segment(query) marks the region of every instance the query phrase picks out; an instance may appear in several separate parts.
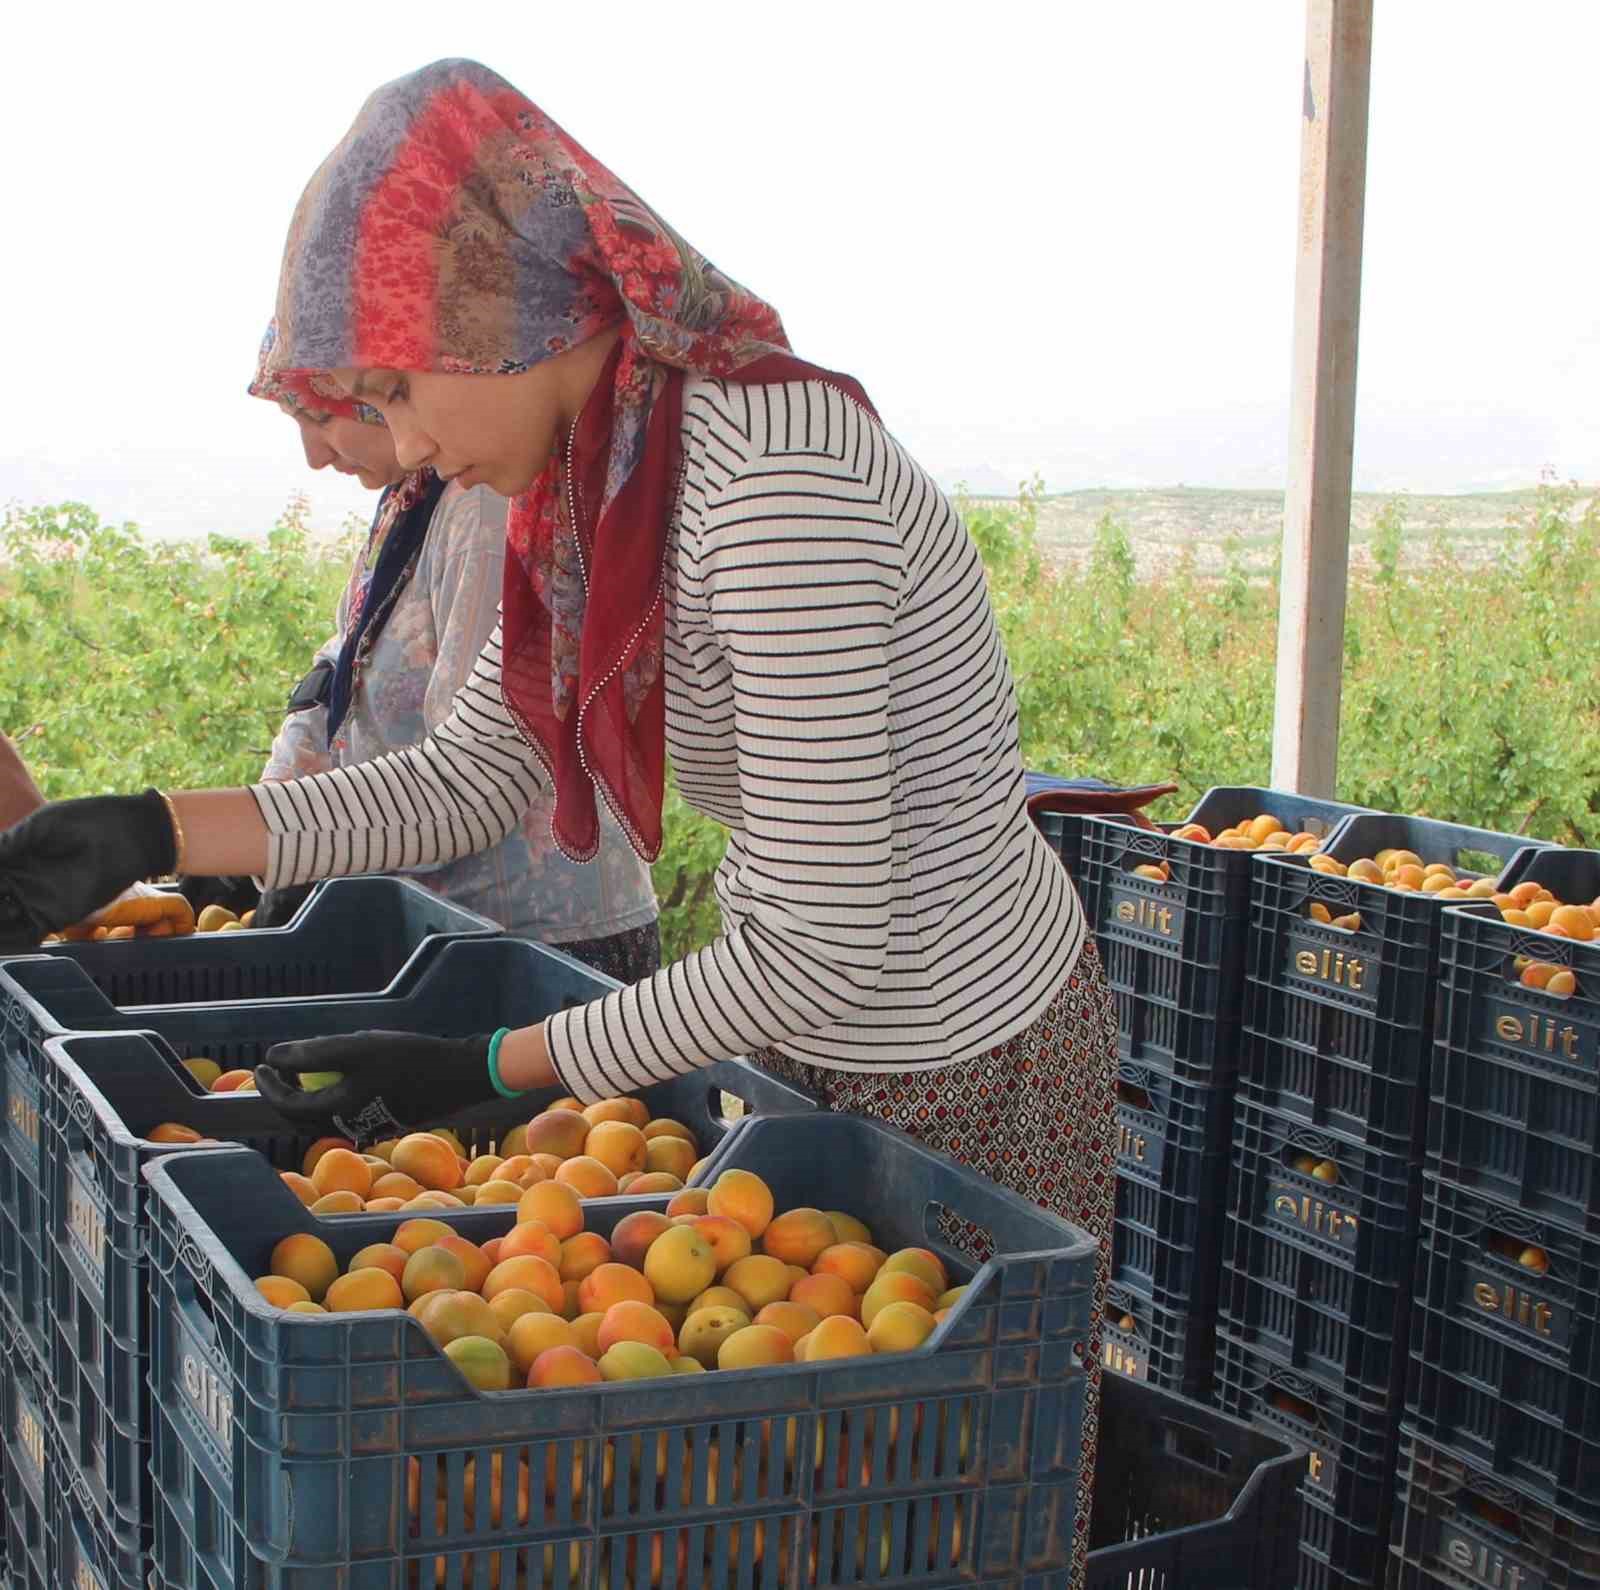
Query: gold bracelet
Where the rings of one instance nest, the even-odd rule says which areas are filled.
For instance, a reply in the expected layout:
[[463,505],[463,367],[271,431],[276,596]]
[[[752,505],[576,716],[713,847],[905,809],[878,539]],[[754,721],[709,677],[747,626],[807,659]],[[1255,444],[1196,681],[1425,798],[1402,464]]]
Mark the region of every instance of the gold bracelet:
[[185,835],[174,802],[165,792],[157,790],[167,809],[174,833],[175,853],[172,871],[175,876],[181,876],[184,870],[185,850]]

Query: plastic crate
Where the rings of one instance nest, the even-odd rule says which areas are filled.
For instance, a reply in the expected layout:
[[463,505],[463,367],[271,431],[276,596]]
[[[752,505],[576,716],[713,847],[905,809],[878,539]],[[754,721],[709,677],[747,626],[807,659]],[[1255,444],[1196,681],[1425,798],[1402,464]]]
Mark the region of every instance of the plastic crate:
[[1227,1216],[1216,1319],[1235,1340],[1266,1353],[1329,1389],[1381,1406],[1398,1407],[1402,1393],[1411,1292],[1409,1275],[1381,1283],[1344,1260],[1314,1251],[1258,1221]]
[[[1429,1048],[1433,1032],[1439,936],[1448,901],[1316,872],[1302,856],[1261,856],[1255,873],[1247,1022],[1252,1032],[1290,1047],[1282,1050],[1251,1045],[1243,1074],[1273,1108],[1357,1135],[1392,1154],[1420,1154],[1425,1124]],[[1452,865],[1493,858],[1505,869],[1524,865],[1527,839],[1420,818],[1358,814],[1342,825],[1325,852],[1341,863],[1374,856],[1382,848],[1403,848]],[[1321,903],[1335,917],[1358,912],[1362,925],[1353,931],[1310,919],[1311,904]]]
[[1118,1121],[1118,1173],[1183,1199],[1204,1199],[1224,1191],[1215,1184],[1213,1160],[1228,1153],[1234,1096],[1230,1088],[1189,1084],[1154,1066],[1122,1060],[1116,1082],[1116,1110]]
[[[695,1555],[712,1553],[704,1584],[799,1583],[814,1550],[822,1583],[1037,1584],[1067,1560],[1074,1526],[1096,1246],[1088,1235],[875,1121],[818,1113],[752,1121],[731,1139],[723,1159],[763,1175],[781,1208],[812,1204],[862,1210],[885,1246],[924,1244],[960,1261],[937,1235],[941,1212],[986,1229],[996,1250],[927,1346],[915,1353],[664,1381],[485,1396],[469,1389],[410,1317],[396,1311],[300,1320],[272,1310],[251,1284],[276,1239],[318,1225],[341,1259],[393,1231],[400,1218],[379,1214],[318,1224],[255,1154],[225,1151],[163,1159],[145,1171],[152,1188],[154,1470],[185,1540],[213,1584],[312,1584],[288,1571],[316,1569],[350,1590],[401,1586],[433,1559],[458,1576],[468,1554],[537,1586],[544,1547],[576,1551],[583,1585],[626,1585],[625,1544],[667,1532]],[[555,1478],[553,1495],[534,1485],[528,1522],[493,1526],[486,1485],[470,1521],[461,1512],[464,1461],[487,1465],[492,1450]],[[731,1528],[759,1523],[781,1542],[755,1578],[727,1563]],[[508,1230],[516,1211],[500,1207],[444,1217],[481,1241]],[[408,1515],[408,1457],[419,1458],[423,1495],[443,1486],[446,1507]],[[591,1227],[605,1234],[623,1213],[664,1201],[619,1198],[590,1204]],[[669,1489],[678,1506],[657,1501],[658,1477]],[[715,1464],[717,1501],[701,1489]]]
[[1155,1301],[1148,1293],[1121,1281],[1113,1281],[1108,1287],[1102,1327],[1102,1366],[1116,1376],[1146,1383],[1191,1398],[1208,1398],[1211,1389],[1215,1330],[1214,1316],[1210,1311],[1187,1313]]
[[[1331,1260],[1370,1282],[1405,1287],[1410,1283],[1421,1198],[1421,1170],[1404,1159],[1276,1114],[1242,1096],[1236,1101],[1229,1209],[1231,1217]],[[1333,1162],[1339,1174],[1336,1182],[1325,1181],[1299,1167],[1308,1160]]]
[[1600,1590],[1600,1531],[1587,1529],[1505,1484],[1487,1472],[1437,1448],[1402,1427],[1401,1491],[1396,1510],[1388,1587],[1401,1590]]
[[1219,1332],[1217,1345],[1215,1402],[1227,1414],[1290,1437],[1308,1449],[1301,1481],[1302,1500],[1300,1586],[1304,1590],[1375,1584],[1382,1572],[1393,1500],[1398,1410],[1372,1407],[1354,1398],[1343,1397],[1263,1353]]
[[[1441,993],[1427,1149],[1430,1169],[1459,1184],[1600,1236],[1600,947],[1512,927],[1492,904],[1447,911],[1440,945]],[[1541,882],[1563,897],[1600,894],[1600,854],[1588,852],[1540,853],[1530,858],[1518,881]],[[1577,992],[1563,998],[1521,985],[1514,962],[1520,955],[1570,966],[1577,977]]]
[[[168,1046],[152,1033],[115,1033],[52,1039],[45,1046],[50,1062],[44,1129],[51,1214],[48,1241],[57,1412],[68,1460],[82,1474],[102,1515],[132,1527],[148,1527],[149,1410],[146,1381],[149,1354],[148,1189],[140,1172],[145,1163],[174,1151],[171,1145],[151,1143],[144,1134],[159,1121],[177,1120],[202,1126],[207,1134],[255,1148],[280,1167],[297,1166],[309,1140],[289,1129],[266,1102],[249,1094],[197,1095]],[[792,1113],[816,1108],[810,1096],[736,1059],[655,1086],[640,1095],[654,1116],[677,1119],[692,1129],[707,1153],[739,1123],[722,1115],[722,1094],[738,1098],[748,1115]],[[522,957],[532,979],[541,962]],[[508,1113],[522,1120],[527,1108],[511,1105]]]
[[60,1590],[55,1574],[53,1495],[56,1488],[56,1438],[50,1416],[45,1371],[14,1332],[0,1331],[0,1516],[0,1571],[8,1576],[9,1590]]
[[1221,1249],[1221,1223],[1226,1204],[1228,1161],[1224,1155],[1210,1155],[1199,1164],[1206,1188],[1201,1197],[1181,1198],[1119,1172],[1116,1186],[1112,1275],[1171,1308],[1209,1314],[1214,1306]]
[[148,1531],[130,1537],[101,1517],[86,1486],[64,1469],[54,1495],[54,1539],[57,1552],[57,1583],[75,1590],[147,1590],[150,1570]]
[[1461,1317],[1454,1300],[1444,1311],[1419,1301],[1413,1311],[1405,1418],[1421,1439],[1484,1467],[1520,1491],[1589,1526],[1600,1525],[1600,1381],[1593,1364],[1562,1366],[1494,1324]]
[[[1104,817],[1084,817],[1080,890],[1092,931],[1096,934],[1117,1009],[1121,1050],[1126,1058],[1168,1070],[1188,1083],[1225,1086],[1236,1074],[1253,854],[1170,837],[1170,831],[1153,832]],[[1212,832],[1268,810],[1295,827],[1330,833],[1357,808],[1259,788],[1221,787],[1208,791],[1185,821],[1202,823]],[[1134,866],[1165,860],[1172,874],[1166,883],[1134,875]]]
[[1176,1393],[1107,1376],[1103,1382],[1087,1590],[1281,1590],[1292,1582],[1299,1534],[1298,1484],[1304,1453],[1287,1438],[1271,1436]]

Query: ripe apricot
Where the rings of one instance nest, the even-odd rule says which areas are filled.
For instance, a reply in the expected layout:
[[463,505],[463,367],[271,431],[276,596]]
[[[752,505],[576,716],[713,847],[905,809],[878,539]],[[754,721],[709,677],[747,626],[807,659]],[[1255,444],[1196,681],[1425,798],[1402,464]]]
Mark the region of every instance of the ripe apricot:
[[1524,910],[1513,908],[1502,910],[1502,918],[1509,925],[1532,929],[1534,925]]
[[526,1153],[503,1158],[491,1179],[514,1182],[520,1186],[531,1185],[532,1181],[548,1179],[548,1174],[539,1167],[532,1156]]
[[387,1171],[376,1176],[372,1182],[369,1197],[398,1197],[404,1201],[419,1196],[424,1190],[412,1177],[399,1172]]
[[604,1313],[595,1337],[602,1355],[619,1341],[643,1342],[665,1353],[675,1348],[675,1334],[670,1323],[655,1307],[636,1300],[624,1300],[610,1306]]
[[524,1190],[517,1182],[495,1179],[481,1184],[477,1188],[476,1206],[515,1205],[519,1203]]
[[666,1216],[655,1210],[640,1210],[623,1217],[613,1229],[610,1242],[613,1257],[617,1262],[641,1270],[648,1248],[659,1236],[672,1227],[672,1223]]
[[598,1366],[603,1380],[612,1381],[669,1376],[673,1372],[663,1352],[647,1344],[631,1341],[623,1341],[615,1344],[601,1355]]
[[484,1297],[491,1301],[501,1292],[514,1288],[527,1290],[544,1299],[552,1311],[560,1313],[565,1305],[565,1292],[559,1274],[549,1261],[532,1254],[501,1259],[490,1272],[482,1288]]
[[495,1178],[496,1174],[504,1161],[503,1156],[496,1154],[483,1154],[471,1159],[464,1175],[464,1183],[470,1185],[480,1185]]
[[835,1233],[832,1224],[823,1212],[812,1208],[801,1207],[786,1211],[772,1219],[762,1234],[761,1245],[763,1251],[787,1264],[797,1265],[808,1271],[818,1256],[834,1242]]
[[694,1226],[672,1226],[652,1242],[645,1256],[644,1273],[657,1298],[669,1303],[686,1303],[714,1283],[718,1270],[717,1255],[712,1245],[701,1232],[698,1220]]
[[644,1173],[630,1173],[619,1182],[619,1189],[624,1190],[631,1196],[642,1196],[650,1194],[674,1193],[684,1189],[684,1182],[682,1178],[668,1173],[648,1171]]
[[468,1290],[435,1290],[422,1295],[413,1313],[436,1346],[442,1347],[461,1336],[479,1335],[499,1342],[505,1333],[490,1304],[475,1292]]
[[325,1314],[329,1311],[324,1305],[308,1300],[299,1300],[289,1304],[285,1311],[298,1314]]
[[513,1377],[510,1359],[498,1343],[482,1336],[463,1336],[450,1341],[443,1350],[468,1382],[480,1391],[500,1391],[512,1389]]
[[371,1192],[373,1178],[371,1168],[360,1155],[350,1150],[334,1148],[328,1151],[320,1157],[310,1177],[320,1196],[334,1191],[349,1191],[364,1199]]
[[459,1156],[448,1142],[433,1133],[413,1133],[401,1138],[396,1144],[390,1161],[395,1170],[410,1176],[425,1189],[450,1192],[462,1184],[463,1174]]
[[1425,877],[1442,877],[1453,883],[1456,879],[1456,873],[1454,868],[1447,864],[1441,863],[1432,863],[1424,866]]
[[405,1301],[399,1282],[385,1269],[371,1267],[353,1271],[337,1278],[328,1288],[323,1302],[329,1312],[344,1312],[403,1307]]
[[309,1178],[323,1155],[332,1149],[355,1150],[355,1144],[344,1137],[328,1136],[314,1141],[303,1156],[301,1172]]
[[1576,975],[1569,969],[1563,968],[1554,973],[1545,985],[1545,992],[1553,996],[1564,997],[1572,995],[1576,990]]
[[604,1120],[592,1127],[585,1142],[585,1153],[600,1161],[617,1177],[631,1171],[644,1171],[646,1164],[648,1145],[640,1129],[631,1123],[619,1120]]
[[236,1068],[222,1073],[212,1084],[210,1090],[214,1094],[255,1090],[254,1072],[244,1068]]
[[1332,920],[1332,914],[1327,906],[1319,901],[1312,901],[1307,908],[1307,915],[1309,919],[1322,924],[1329,924]]
[[785,1332],[793,1342],[797,1342],[820,1323],[822,1317],[815,1308],[798,1301],[785,1301],[767,1305],[758,1312],[752,1323],[772,1326]]
[[761,1237],[773,1218],[774,1200],[771,1191],[760,1177],[751,1172],[740,1170],[729,1170],[722,1173],[711,1190],[707,1202],[707,1212],[714,1215],[724,1215],[742,1224],[754,1239]]
[[1524,986],[1536,989],[1544,989],[1552,977],[1560,968],[1553,963],[1538,961],[1531,961],[1524,966],[1520,975],[1520,983]]
[[845,1212],[834,1210],[825,1211],[835,1230],[835,1240],[837,1244],[852,1243],[871,1244],[872,1234],[869,1228],[857,1218]]
[[576,1319],[583,1311],[579,1296],[582,1282],[572,1281],[562,1281],[564,1298],[561,1311],[562,1316],[570,1321]]
[[509,1356],[521,1375],[526,1380],[536,1359],[548,1349],[563,1346],[576,1349],[576,1342],[571,1324],[552,1313],[527,1313],[515,1320],[507,1336],[506,1345]]
[[[310,1179],[299,1173],[291,1171],[280,1172],[281,1178],[304,1206],[310,1207],[320,1195]],[[169,1139],[155,1138],[152,1134],[151,1141],[169,1141]]]
[[517,1319],[528,1313],[548,1314],[557,1317],[545,1298],[524,1288],[508,1287],[487,1301],[502,1334],[506,1334]]
[[1419,890],[1425,881],[1425,875],[1421,867],[1413,864],[1406,864],[1393,869],[1388,875],[1387,881],[1393,886],[1403,886],[1407,888]]
[[522,1178],[522,1185],[527,1188],[538,1181],[552,1179],[563,1161],[559,1156],[547,1153],[540,1153],[529,1156],[530,1168]]
[[703,1215],[708,1213],[707,1204],[709,1189],[698,1187],[686,1187],[674,1195],[667,1206],[666,1212],[669,1217],[676,1217],[682,1215]]
[[1429,895],[1437,895],[1453,887],[1453,880],[1440,874],[1432,874],[1425,877],[1418,891]]
[[835,1315],[825,1319],[806,1337],[796,1356],[800,1361],[811,1362],[849,1356],[864,1356],[870,1354],[873,1350],[866,1331],[859,1321],[849,1316]]
[[1580,942],[1588,942],[1596,935],[1587,909],[1580,906],[1556,906],[1552,912],[1549,921],[1549,926],[1563,928],[1570,937]]
[[366,1246],[353,1255],[347,1267],[347,1272],[365,1268],[378,1268],[386,1270],[398,1281],[403,1274],[410,1255],[407,1251],[392,1243],[380,1242]]
[[[557,1346],[546,1350],[534,1361],[527,1375],[527,1385],[531,1388],[543,1388],[601,1383],[604,1378],[597,1364],[577,1346]],[[544,1582],[555,1583],[553,1575]],[[552,1553],[547,1547],[547,1557]],[[578,1582],[575,1576],[571,1582]]]
[[575,1343],[579,1350],[591,1359],[596,1360],[601,1356],[598,1344],[598,1330],[604,1316],[603,1312],[593,1311],[577,1315],[570,1321],[574,1334]]
[[719,1285],[707,1289],[687,1305],[689,1315],[702,1309],[714,1307],[731,1308],[740,1312],[751,1312],[749,1304],[743,1296],[727,1286]]
[[413,1303],[425,1293],[440,1290],[461,1290],[465,1287],[466,1270],[462,1260],[455,1254],[438,1245],[431,1245],[418,1250],[409,1257],[401,1278],[401,1288],[407,1303]]
[[615,1196],[619,1190],[617,1177],[607,1165],[590,1155],[581,1155],[564,1161],[555,1174],[555,1180],[571,1187],[582,1198],[599,1198]]
[[313,1213],[328,1217],[362,1213],[365,1207],[365,1202],[361,1196],[351,1191],[339,1190],[321,1195],[310,1207]]
[[794,1343],[790,1336],[776,1326],[752,1324],[734,1332],[724,1340],[718,1350],[717,1367],[723,1370],[733,1370],[789,1362],[794,1359]]
[[436,1246],[455,1255],[462,1263],[465,1273],[464,1289],[473,1292],[479,1292],[493,1266],[480,1247],[457,1233],[439,1239]]
[[391,1235],[391,1242],[409,1255],[424,1247],[435,1244],[443,1237],[454,1234],[454,1228],[442,1221],[429,1218],[418,1218],[402,1222]]
[[780,1260],[769,1255],[753,1254],[731,1265],[722,1278],[724,1284],[744,1299],[753,1314],[769,1303],[787,1300],[792,1283],[787,1268]]
[[917,1276],[904,1271],[879,1274],[862,1298],[860,1306],[861,1323],[869,1330],[878,1312],[891,1303],[903,1301],[916,1303],[931,1313],[937,1294]]
[[518,1205],[518,1221],[536,1220],[542,1222],[559,1243],[585,1228],[581,1199],[572,1188],[552,1180],[536,1182],[526,1189]]
[[647,1121],[641,1128],[648,1142],[658,1137],[667,1136],[678,1137],[694,1145],[696,1141],[694,1134],[686,1125],[674,1119],[666,1117],[660,1117]]
[[397,1197],[367,1198],[364,1208],[366,1213],[389,1213],[398,1212],[404,1208],[404,1201]]
[[307,1233],[295,1233],[282,1239],[273,1247],[268,1266],[269,1273],[298,1282],[312,1301],[321,1301],[339,1272],[338,1262],[331,1248],[320,1238]]
[[[204,1141],[202,1134],[195,1129],[181,1123],[171,1122],[163,1122],[150,1129],[145,1140],[156,1143],[190,1145]],[[283,1173],[286,1177],[294,1173]]]
[[1384,883],[1384,872],[1375,860],[1359,858],[1348,863],[1347,876],[1354,881],[1379,884]]
[[1551,923],[1558,906],[1548,901],[1535,901],[1526,907],[1525,911],[1531,925],[1536,928],[1543,929]]
[[808,1275],[791,1288],[789,1299],[792,1303],[806,1306],[821,1318],[837,1314],[858,1315],[860,1306],[858,1295],[842,1276],[824,1273]]
[[561,1244],[553,1232],[541,1221],[534,1219],[520,1219],[501,1239],[498,1257],[500,1262],[524,1255],[532,1255],[543,1259],[554,1267],[559,1266],[561,1255]]
[[750,1255],[753,1245],[751,1237],[745,1226],[725,1215],[705,1215],[691,1218],[690,1225],[710,1245],[716,1260],[717,1273],[721,1274],[734,1263]]
[[907,1272],[914,1275],[924,1283],[936,1297],[949,1287],[949,1278],[943,1262],[929,1250],[924,1248],[905,1248],[892,1253],[883,1264],[879,1273]]
[[561,1243],[558,1270],[563,1281],[580,1281],[601,1264],[612,1261],[612,1250],[608,1241],[597,1233],[581,1232]]
[[611,1262],[600,1265],[578,1284],[578,1300],[583,1313],[598,1312],[603,1314],[614,1304],[628,1300],[654,1305],[655,1293],[650,1281],[640,1272],[620,1263]]
[[525,1138],[526,1152],[529,1156],[552,1155],[561,1161],[585,1153],[590,1124],[581,1114],[563,1110],[551,1110],[534,1117],[527,1125]]
[[821,1253],[811,1266],[813,1275],[838,1275],[858,1295],[866,1291],[880,1270],[882,1261],[864,1244],[855,1240],[833,1244]]
[[680,1181],[685,1180],[699,1156],[695,1143],[676,1135],[663,1135],[646,1139],[646,1157],[645,1168],[648,1173],[672,1175]]
[[284,1276],[274,1274],[257,1278],[254,1284],[259,1293],[276,1308],[285,1309],[295,1302],[310,1301],[308,1290],[299,1282]]
[[910,1351],[922,1345],[937,1327],[931,1311],[914,1302],[901,1301],[888,1304],[878,1311],[868,1331],[868,1339],[875,1352],[897,1352]]
[[650,1119],[647,1107],[638,1098],[620,1097],[596,1102],[583,1108],[582,1115],[592,1127],[599,1124],[612,1122],[629,1124],[642,1131]]

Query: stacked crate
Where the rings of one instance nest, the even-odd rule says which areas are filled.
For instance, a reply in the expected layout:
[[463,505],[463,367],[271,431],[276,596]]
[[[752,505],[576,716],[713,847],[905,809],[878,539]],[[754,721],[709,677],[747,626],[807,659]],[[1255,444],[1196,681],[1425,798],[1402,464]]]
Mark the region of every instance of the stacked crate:
[[[1390,1584],[1403,1590],[1475,1584],[1505,1590],[1596,1590],[1600,1585],[1600,946],[1514,927],[1491,904],[1448,911],[1441,941],[1441,981],[1404,1427],[1404,1506],[1395,1531]],[[1600,896],[1600,852],[1543,851],[1529,857],[1517,880],[1542,885],[1563,902],[1584,904]],[[1569,995],[1551,994],[1521,981],[1528,960],[1570,967],[1577,985]]]
[[1106,1367],[1194,1397],[1208,1396],[1211,1383],[1224,1208],[1238,1067],[1253,854],[1176,835],[1191,823],[1213,835],[1263,814],[1275,815],[1288,831],[1328,835],[1356,808],[1254,787],[1220,787],[1207,792],[1185,822],[1151,830],[1117,817],[1081,817],[1079,888],[1115,1000],[1119,1040],[1117,1189],[1112,1284],[1106,1308],[1103,1351]]
[[[1449,905],[1427,895],[1318,871],[1308,856],[1269,855],[1256,858],[1244,1042],[1233,1131],[1233,1168],[1224,1234],[1216,1396],[1224,1410],[1297,1436],[1311,1448],[1304,1489],[1300,1590],[1353,1590],[1381,1583],[1387,1558],[1415,1250],[1418,1232],[1439,936]],[[1500,875],[1527,842],[1498,834],[1416,819],[1370,814],[1345,821],[1324,853],[1343,865],[1396,848],[1467,871]]]

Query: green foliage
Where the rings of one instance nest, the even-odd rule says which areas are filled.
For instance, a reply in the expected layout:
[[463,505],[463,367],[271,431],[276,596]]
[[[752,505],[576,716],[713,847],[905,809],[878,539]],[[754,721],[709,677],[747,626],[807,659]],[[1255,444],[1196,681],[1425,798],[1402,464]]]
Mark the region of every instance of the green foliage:
[[[313,548],[294,509],[265,544],[213,537],[205,547],[146,542],[132,526],[103,526],[87,507],[70,505],[9,514],[0,530],[0,724],[19,738],[44,789],[57,796],[164,783],[185,786],[246,782],[258,773],[286,693],[326,630],[350,550]],[[1467,562],[1443,539],[1408,536],[1401,503],[1385,509],[1349,588],[1339,793],[1354,802],[1582,844],[1600,844],[1600,685],[1586,641],[1600,624],[1600,515],[1571,488],[1546,487],[1494,556]],[[1202,574],[1191,553],[1141,579],[1127,528],[1107,516],[1079,568],[1052,566],[1037,543],[1037,481],[1013,505],[965,504],[1016,679],[1024,759],[1031,768],[1136,783],[1170,778],[1182,787],[1167,815],[1182,814],[1209,785],[1268,782],[1276,641],[1276,578],[1252,574],[1238,540],[1225,544],[1221,574]],[[663,855],[654,867],[666,955],[676,957],[712,938],[719,924],[711,879],[725,847],[724,830],[692,811],[669,785]]]

